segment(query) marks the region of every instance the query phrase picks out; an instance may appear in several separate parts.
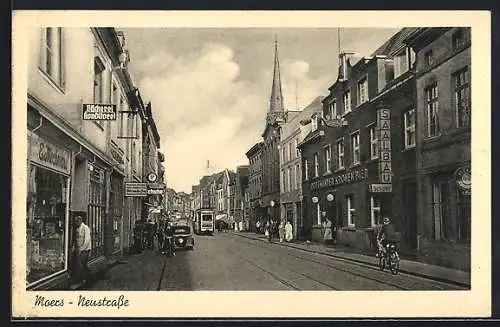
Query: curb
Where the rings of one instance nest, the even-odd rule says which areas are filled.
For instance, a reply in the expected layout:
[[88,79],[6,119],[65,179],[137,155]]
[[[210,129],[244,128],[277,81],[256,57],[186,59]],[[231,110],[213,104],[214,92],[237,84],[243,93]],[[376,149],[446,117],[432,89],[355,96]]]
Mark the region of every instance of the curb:
[[[307,252],[325,255],[336,258],[341,259],[348,261],[359,263],[376,267],[378,267],[378,265],[371,262],[349,258],[348,258],[323,251],[304,248],[290,244],[286,243],[274,243],[281,246],[283,246],[298,249]],[[405,269],[400,269],[400,272],[411,275],[424,278],[429,279],[436,281],[455,285],[463,287],[469,288],[471,287],[469,283],[465,283],[458,281],[432,275],[420,273]],[[244,238],[257,240],[261,241],[266,242],[266,240],[236,233],[231,233]]]

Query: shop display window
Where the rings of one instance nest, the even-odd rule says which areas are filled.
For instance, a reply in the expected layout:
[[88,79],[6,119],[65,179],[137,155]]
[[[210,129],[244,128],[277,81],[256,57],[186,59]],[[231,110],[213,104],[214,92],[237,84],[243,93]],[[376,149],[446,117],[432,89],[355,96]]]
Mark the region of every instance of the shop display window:
[[26,217],[27,229],[26,233],[27,239],[27,252],[26,281],[28,285],[47,278],[63,271],[67,268],[67,214],[69,178],[61,174],[31,164],[28,171],[27,213]]

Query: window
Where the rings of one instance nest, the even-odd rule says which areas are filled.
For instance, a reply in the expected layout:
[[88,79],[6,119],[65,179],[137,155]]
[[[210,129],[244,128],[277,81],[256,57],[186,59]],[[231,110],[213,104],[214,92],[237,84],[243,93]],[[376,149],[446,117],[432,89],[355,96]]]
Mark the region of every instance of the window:
[[293,180],[292,170],[290,166],[288,169],[288,177],[289,187],[289,191],[290,191],[295,188],[295,182]]
[[348,195],[347,197],[346,195],[347,210],[348,226],[350,227],[354,227],[355,225],[355,209],[354,196],[352,195]]
[[49,28],[42,28],[40,64],[40,69],[47,74],[47,75],[57,86],[63,87],[64,82],[63,61],[63,45],[62,30],[59,26],[58,28],[48,27]]
[[375,159],[378,158],[378,137],[375,124],[374,124],[370,126],[369,125],[370,141],[370,155],[371,159]]
[[470,127],[471,110],[470,109],[470,93],[468,77],[468,69],[464,68],[453,75],[454,89],[454,101],[455,109],[457,117],[457,127],[461,128],[464,127]]
[[314,154],[314,177],[319,177],[319,165],[318,154],[316,154],[318,153]]
[[356,132],[351,135],[351,139],[352,153],[351,152],[352,158],[352,165],[360,163],[360,145],[359,143],[360,139],[360,135],[359,131],[357,132]]
[[428,50],[430,51],[425,52],[424,57],[426,67],[427,66],[432,66],[433,62],[433,54],[432,50]]
[[95,258],[104,253],[104,227],[106,212],[106,192],[104,170],[93,165],[89,165],[88,168],[90,172],[90,181],[88,195],[89,193],[88,214],[88,225],[91,230],[91,240],[92,244],[90,257]]
[[326,173],[332,172],[331,171],[331,145],[329,145],[325,147],[325,169]]
[[314,116],[313,114],[312,121],[312,131],[316,131],[318,128],[318,117],[316,113]]
[[463,47],[464,43],[463,34],[461,29],[460,29],[453,33],[452,37],[452,41],[453,49],[456,50],[457,50]]
[[120,96],[118,112],[119,112],[119,118],[120,116],[119,122],[119,126],[118,135],[122,137],[126,135],[124,135],[126,128],[126,114],[121,111],[124,111],[125,110],[124,105],[124,100],[123,96]]
[[284,146],[282,149],[282,161],[285,162],[287,161],[286,155],[286,151]]
[[410,148],[415,146],[416,139],[415,134],[415,109],[407,110],[404,114],[404,132],[405,148]]
[[309,168],[309,164],[307,159],[304,159],[304,179],[307,180],[309,179],[308,172]]
[[365,102],[368,101],[368,86],[367,79],[366,77],[364,78],[358,82],[357,89],[357,105],[360,105]]
[[448,240],[449,238],[451,218],[450,211],[450,202],[449,183],[446,181],[437,181],[433,183],[432,190],[432,203],[433,209],[434,231],[435,240],[439,240],[443,239]]
[[289,144],[289,158],[292,159],[293,157],[293,146],[291,141]]
[[374,226],[378,225],[382,223],[381,218],[381,209],[380,198],[377,196],[371,196],[370,198],[371,218],[371,225]]
[[94,62],[94,80],[93,95],[94,103],[101,103],[105,100],[103,98],[104,80],[104,69],[105,69],[104,65],[101,60],[97,57],[95,57]]
[[344,109],[344,113],[347,113],[351,111],[351,100],[350,91],[347,91],[343,96]]
[[438,99],[438,88],[436,83],[434,85],[426,89],[425,94],[426,92],[426,105],[427,109],[426,113],[427,117],[427,136],[430,137],[437,136],[439,132]]
[[295,140],[296,156],[297,158],[300,157],[299,142],[299,140],[297,139]]
[[337,141],[336,145],[337,151],[337,168],[340,169],[344,168],[344,142],[342,138],[341,140]]
[[286,192],[286,180],[285,182],[286,178],[285,172],[286,171],[282,170],[282,178],[281,182],[282,186],[281,185],[283,192]]
[[296,188],[299,189],[300,189],[301,185],[301,179],[300,172],[301,172],[299,164],[298,163],[295,167],[296,184]]
[[328,115],[327,119],[336,119],[337,115],[338,117],[336,102],[334,99],[328,106]]

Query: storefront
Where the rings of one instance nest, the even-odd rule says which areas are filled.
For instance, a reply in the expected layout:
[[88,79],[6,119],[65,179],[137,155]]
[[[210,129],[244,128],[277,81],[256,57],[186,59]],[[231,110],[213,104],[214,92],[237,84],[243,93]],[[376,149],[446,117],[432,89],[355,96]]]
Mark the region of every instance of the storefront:
[[58,275],[65,273],[68,269],[69,199],[71,182],[72,160],[72,152],[64,147],[49,139],[28,131],[28,181],[26,226],[27,248],[26,283],[29,288]]
[[107,246],[112,255],[122,250],[123,234],[123,209],[124,205],[123,188],[123,177],[116,173],[111,174],[110,202],[110,216],[111,220],[109,223],[109,232],[107,235]]

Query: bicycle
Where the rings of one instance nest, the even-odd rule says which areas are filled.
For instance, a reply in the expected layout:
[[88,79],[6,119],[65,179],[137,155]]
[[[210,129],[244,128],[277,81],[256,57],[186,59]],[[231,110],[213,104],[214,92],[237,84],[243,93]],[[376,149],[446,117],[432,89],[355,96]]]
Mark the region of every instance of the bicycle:
[[387,264],[387,266],[393,275],[397,275],[399,273],[400,263],[400,259],[399,254],[397,250],[396,244],[392,242],[388,242],[385,246],[386,250],[385,253],[379,256],[379,264],[380,270],[384,270],[386,266]]

